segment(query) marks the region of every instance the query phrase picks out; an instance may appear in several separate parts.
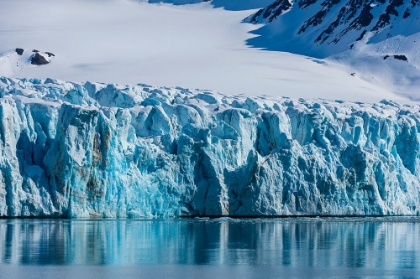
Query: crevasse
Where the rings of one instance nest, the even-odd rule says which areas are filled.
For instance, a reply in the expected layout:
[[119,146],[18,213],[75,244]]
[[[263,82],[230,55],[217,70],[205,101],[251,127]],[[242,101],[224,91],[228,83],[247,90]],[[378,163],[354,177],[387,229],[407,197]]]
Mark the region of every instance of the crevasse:
[[349,215],[420,215],[420,167],[419,152],[420,107],[416,105],[401,105],[388,100],[373,104],[338,101],[292,99],[282,98],[271,100],[263,97],[225,96],[219,93],[179,88],[159,88],[146,85],[124,86],[89,82],[82,84],[50,80],[0,78],[0,216],[118,217],[232,216]]

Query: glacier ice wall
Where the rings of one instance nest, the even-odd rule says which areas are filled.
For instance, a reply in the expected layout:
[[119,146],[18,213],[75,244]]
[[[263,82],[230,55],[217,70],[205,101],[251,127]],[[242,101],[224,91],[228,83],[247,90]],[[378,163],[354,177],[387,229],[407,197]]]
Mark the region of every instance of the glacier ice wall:
[[420,136],[420,106],[399,104],[389,101],[372,104],[339,101],[250,98],[243,96],[225,96],[219,93],[179,88],[159,88],[146,85],[124,86],[88,82],[81,84],[50,80],[0,78],[0,216],[123,217],[224,216],[335,215],[420,215]]

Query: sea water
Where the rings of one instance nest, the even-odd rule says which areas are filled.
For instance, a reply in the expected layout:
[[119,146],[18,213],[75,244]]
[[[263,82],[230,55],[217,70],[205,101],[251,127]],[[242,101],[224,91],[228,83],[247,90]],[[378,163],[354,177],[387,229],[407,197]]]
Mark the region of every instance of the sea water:
[[131,219],[119,220],[19,219],[0,219],[0,278],[124,278],[213,278],[217,279],[226,278],[420,278],[420,217],[390,217],[386,218],[296,218],[274,219],[233,219],[227,218],[203,219],[135,220]]

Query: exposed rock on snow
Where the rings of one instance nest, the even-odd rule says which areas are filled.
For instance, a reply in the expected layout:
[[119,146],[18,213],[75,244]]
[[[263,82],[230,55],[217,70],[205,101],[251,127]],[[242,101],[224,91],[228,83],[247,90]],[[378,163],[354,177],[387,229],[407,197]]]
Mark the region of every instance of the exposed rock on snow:
[[247,20],[252,23],[258,23],[262,19],[261,18],[265,19],[269,22],[271,22],[279,16],[285,13],[290,10],[293,5],[293,3],[288,0],[276,0],[265,8],[260,10],[248,18]]
[[393,56],[394,58],[395,59],[403,61],[408,61],[407,57],[404,55],[395,55]]
[[33,50],[34,54],[31,56],[30,60],[32,65],[45,65],[50,63],[50,61],[51,57],[55,56],[53,53],[49,52],[40,52],[37,50]]
[[[393,55],[392,57],[397,60],[406,61],[408,61],[407,57],[404,55]],[[389,55],[385,55],[384,57],[384,61],[385,60],[391,56]]]
[[16,48],[15,50],[18,55],[22,55],[24,51],[24,49],[20,48]]
[[420,106],[400,105],[390,101],[372,104],[335,101],[282,99],[275,102],[264,98],[228,97],[217,93],[179,88],[158,88],[145,85],[127,86],[93,83],[80,84],[51,80],[0,78],[0,89],[0,216],[132,217],[212,216],[337,215],[388,215],[420,213],[420,136]]

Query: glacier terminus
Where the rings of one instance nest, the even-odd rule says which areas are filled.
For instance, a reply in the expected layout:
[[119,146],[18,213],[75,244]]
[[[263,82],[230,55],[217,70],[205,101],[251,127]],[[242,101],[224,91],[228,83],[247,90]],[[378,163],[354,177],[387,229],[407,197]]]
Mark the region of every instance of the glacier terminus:
[[273,99],[264,97],[228,96],[215,92],[143,85],[126,86],[90,82],[74,83],[51,79],[18,79],[1,77],[0,83],[0,216],[31,216],[87,218],[116,217],[122,218],[196,216],[303,216],[420,215],[420,106],[384,100],[376,103],[281,98]]

